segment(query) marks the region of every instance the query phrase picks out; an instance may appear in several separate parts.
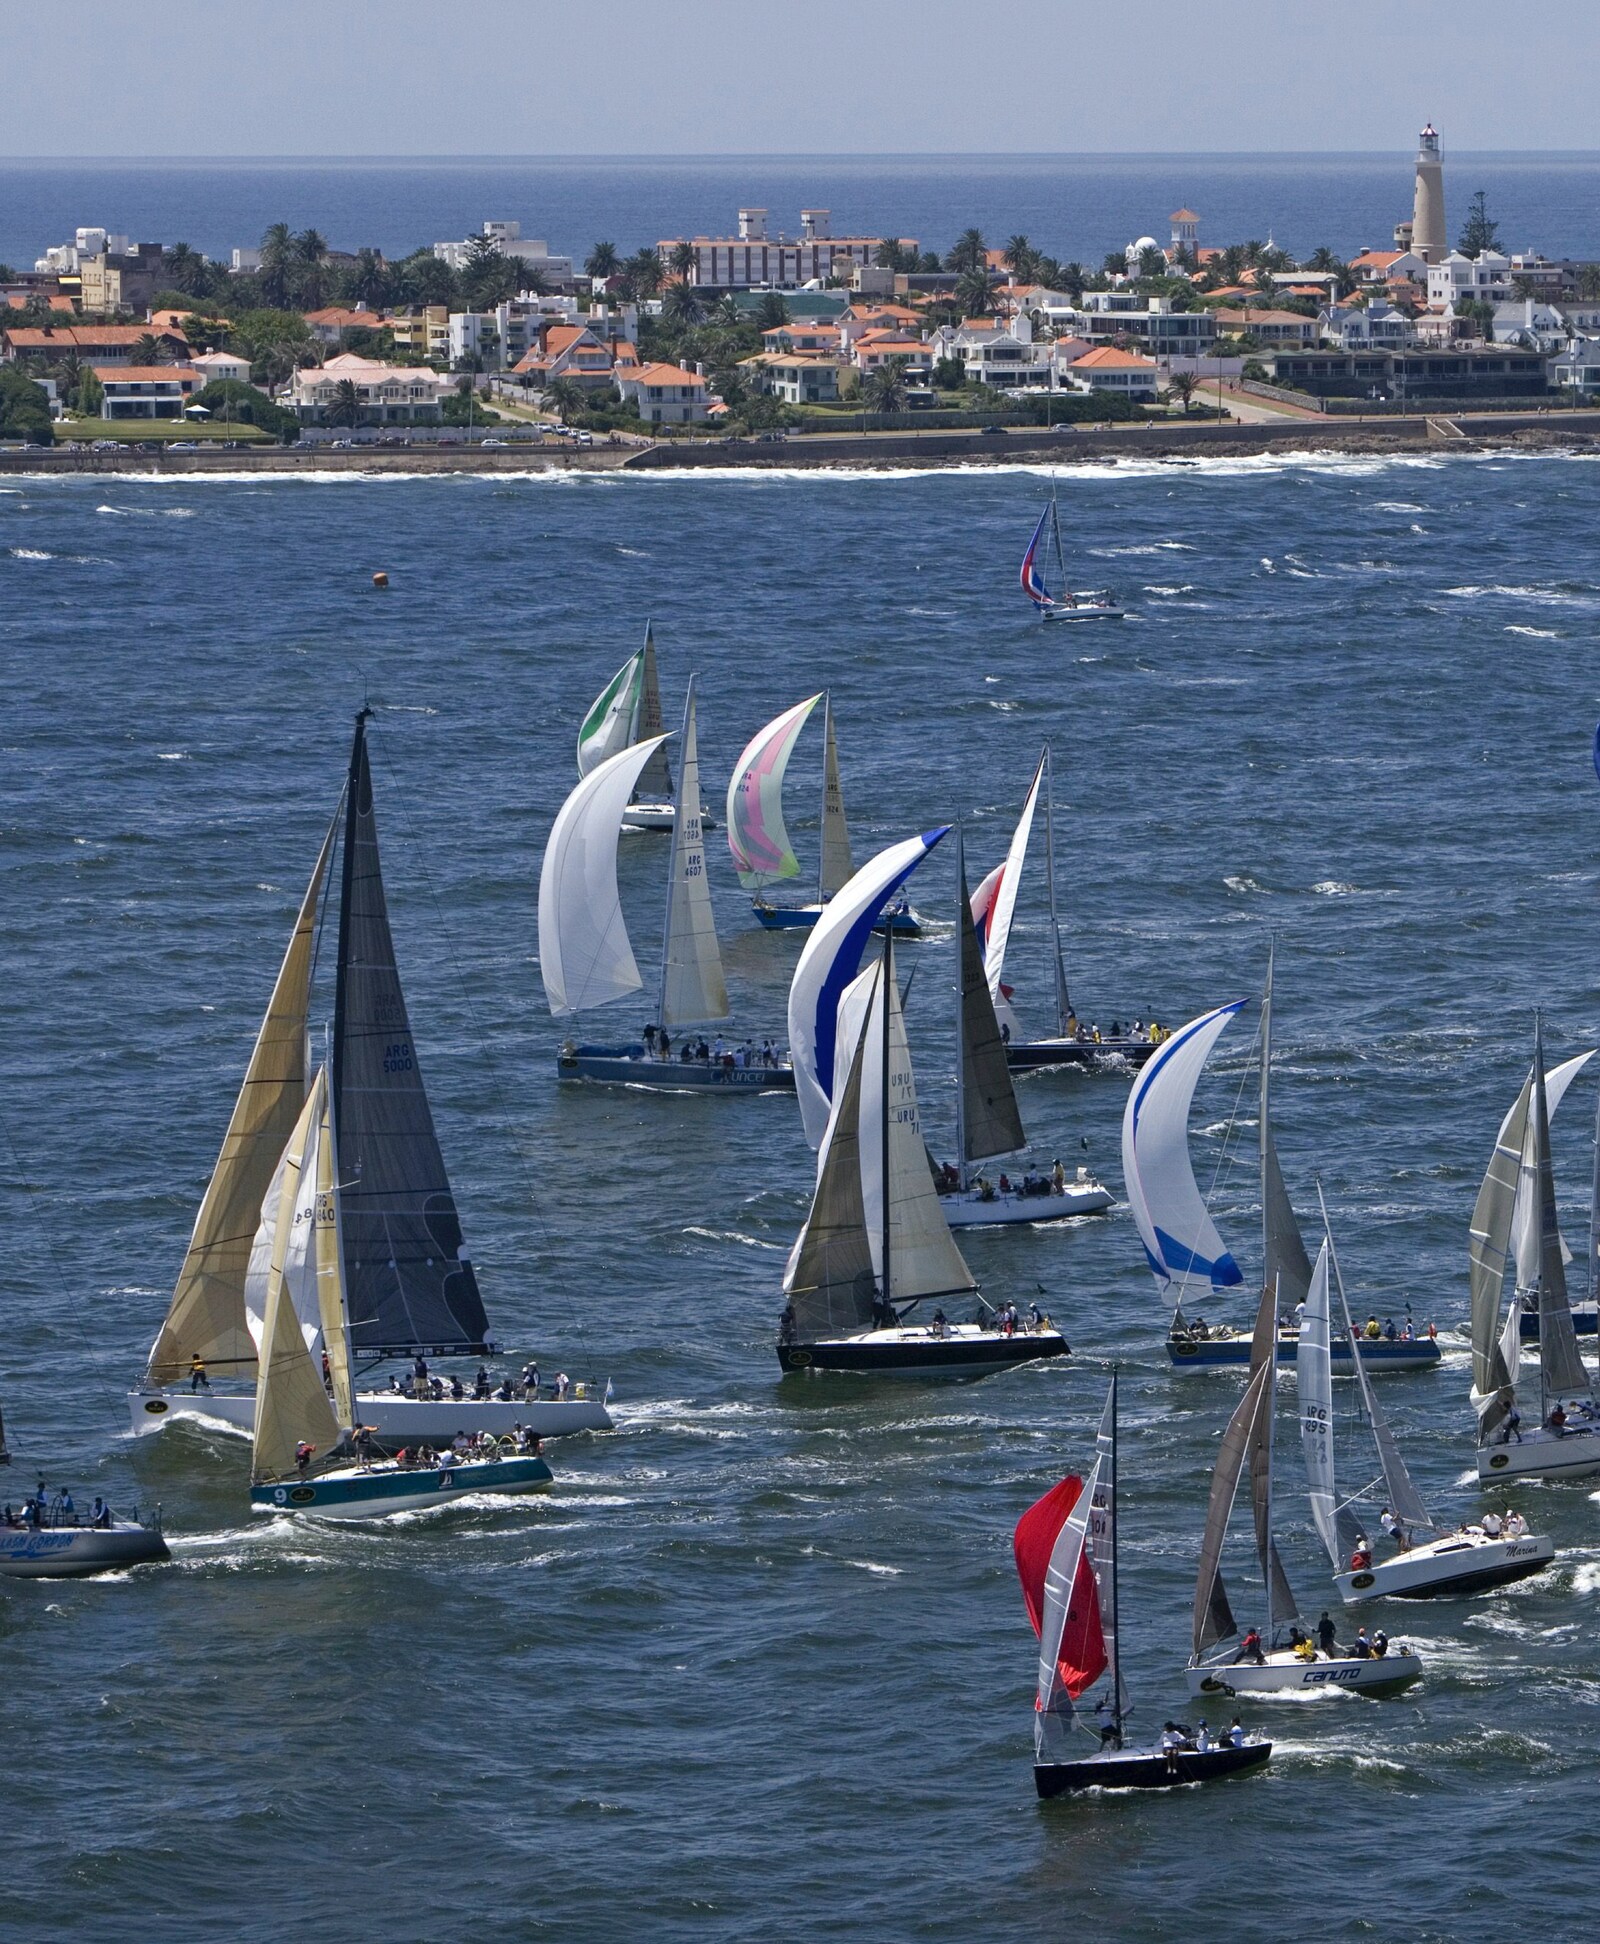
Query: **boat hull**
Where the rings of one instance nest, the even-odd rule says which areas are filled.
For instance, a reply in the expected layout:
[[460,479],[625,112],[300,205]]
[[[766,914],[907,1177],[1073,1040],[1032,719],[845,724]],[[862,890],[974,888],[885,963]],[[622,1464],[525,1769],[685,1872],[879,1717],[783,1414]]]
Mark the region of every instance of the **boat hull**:
[[[1597,1305],[1591,1302],[1579,1302],[1572,1305],[1572,1317],[1574,1332],[1579,1335],[1597,1335]],[[1523,1343],[1538,1343],[1540,1335],[1538,1309],[1523,1308],[1519,1317],[1519,1336]]]
[[1559,1435],[1540,1428],[1523,1433],[1522,1440],[1482,1447],[1477,1452],[1477,1469],[1481,1481],[1494,1481],[1514,1477],[1536,1477],[1548,1479],[1574,1479],[1600,1472],[1600,1435],[1593,1431],[1575,1431]]
[[1090,602],[1072,606],[1054,605],[1040,609],[1042,620],[1046,623],[1073,623],[1081,625],[1094,622],[1120,621],[1126,618],[1126,610],[1111,602],[1099,604]]
[[[360,1421],[372,1429],[376,1445],[390,1451],[426,1442],[437,1447],[448,1444],[458,1432],[499,1437],[511,1434],[519,1426],[543,1439],[614,1427],[601,1397],[537,1400],[411,1399],[394,1392],[358,1393],[357,1404]],[[133,1432],[147,1435],[177,1417],[219,1421],[247,1435],[254,1426],[255,1400],[253,1391],[193,1395],[186,1390],[135,1392],[128,1397]]]
[[[810,929],[815,927],[825,907],[821,902],[797,906],[776,906],[755,902],[752,907],[759,924],[766,929]],[[920,936],[922,929],[921,919],[913,910],[896,911],[887,921],[881,921],[872,929],[881,935],[886,928],[893,930],[895,936]]]
[[1335,1575],[1335,1583],[1345,1604],[1354,1605],[1380,1598],[1430,1598],[1468,1596],[1542,1571],[1554,1561],[1555,1545],[1547,1535],[1529,1535],[1516,1539],[1490,1539],[1474,1535],[1453,1535],[1376,1562],[1369,1568]]
[[0,1527],[0,1575],[22,1578],[76,1578],[168,1559],[170,1555],[160,1530],[128,1522],[106,1527],[48,1527],[41,1529]]
[[927,1329],[902,1326],[839,1339],[778,1345],[779,1362],[784,1374],[849,1374],[913,1380],[974,1379],[1028,1363],[1069,1354],[1069,1347],[1058,1331],[1001,1333],[970,1324],[955,1324],[938,1338]]
[[1264,1767],[1272,1755],[1271,1741],[1255,1741],[1238,1748],[1231,1746],[1207,1750],[1149,1751],[1115,1751],[1074,1762],[1036,1763],[1034,1772],[1038,1796],[1043,1800],[1090,1788],[1172,1788],[1210,1781]]
[[1325,1659],[1305,1663],[1280,1650],[1268,1655],[1265,1664],[1210,1663],[1185,1670],[1189,1693],[1195,1697],[1246,1695],[1256,1698],[1314,1694],[1333,1688],[1366,1693],[1396,1692],[1421,1678],[1422,1662],[1413,1654],[1392,1652],[1380,1657]]
[[[621,827],[625,832],[650,832],[671,834],[675,810],[671,803],[641,801],[629,804],[623,812]],[[701,826],[704,831],[717,828],[713,818],[702,809]]]
[[795,1091],[795,1081],[791,1066],[730,1067],[711,1061],[660,1060],[649,1057],[642,1043],[614,1046],[580,1046],[557,1053],[558,1081],[623,1086],[664,1093],[702,1093],[726,1096]]
[[[1169,1358],[1177,1368],[1194,1368],[1249,1365],[1252,1341],[1247,1333],[1237,1332],[1221,1337],[1196,1338],[1185,1335],[1168,1335],[1167,1344]],[[1433,1339],[1421,1338],[1408,1342],[1382,1340],[1362,1343],[1362,1362],[1370,1374],[1389,1370],[1430,1368],[1440,1363],[1441,1351]],[[1330,1360],[1334,1368],[1353,1371],[1349,1341],[1340,1337],[1330,1345]],[[1280,1332],[1278,1346],[1280,1360],[1292,1371],[1299,1338],[1295,1332]]]
[[1113,1195],[1097,1182],[1069,1182],[1062,1194],[1030,1195],[997,1192],[986,1199],[975,1189],[939,1196],[939,1204],[951,1229],[1050,1223],[1101,1213],[1115,1205]]
[[1124,1071],[1126,1066],[1141,1067],[1156,1050],[1156,1044],[1146,1040],[1123,1039],[1094,1041],[1059,1038],[1036,1041],[1009,1041],[1006,1048],[1008,1068],[1015,1073],[1061,1068]]
[[553,1474],[543,1458],[530,1456],[423,1468],[339,1468],[320,1474],[250,1487],[251,1511],[273,1514],[301,1514],[330,1519],[366,1519],[437,1506],[473,1494],[520,1494],[540,1489],[553,1482]]

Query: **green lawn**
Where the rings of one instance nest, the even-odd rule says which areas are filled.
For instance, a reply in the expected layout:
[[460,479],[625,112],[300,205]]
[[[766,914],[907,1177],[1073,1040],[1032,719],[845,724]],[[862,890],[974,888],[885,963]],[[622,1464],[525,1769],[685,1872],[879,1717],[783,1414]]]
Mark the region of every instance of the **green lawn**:
[[63,419],[55,424],[56,444],[72,442],[85,444],[107,439],[133,443],[152,441],[167,442],[178,440],[208,443],[231,439],[254,443],[271,442],[269,435],[257,427],[236,422],[172,420],[107,420],[92,417]]

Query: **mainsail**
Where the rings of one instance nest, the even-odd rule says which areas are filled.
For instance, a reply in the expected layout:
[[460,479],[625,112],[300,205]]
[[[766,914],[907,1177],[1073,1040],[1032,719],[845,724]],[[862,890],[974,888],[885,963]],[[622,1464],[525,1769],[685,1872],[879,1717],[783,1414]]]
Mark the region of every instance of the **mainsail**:
[[958,996],[959,1047],[958,1096],[959,1160],[962,1164],[1016,1151],[1027,1144],[972,914],[958,831],[958,929],[960,958]]
[[[819,1155],[817,1181],[810,1212],[790,1256],[782,1284],[796,1313],[797,1335],[802,1342],[859,1333],[873,1322],[874,1268],[863,1206],[861,1159],[861,1094],[868,1039],[863,1020],[845,1078],[839,1089]],[[876,981],[882,970],[876,967],[862,978]]]
[[[662,738],[665,729],[652,626],[647,620],[644,645],[640,656],[641,670],[634,713],[630,728],[630,742],[637,743]],[[659,740],[640,774],[636,786],[640,800],[667,801],[672,797],[672,779],[663,740]],[[703,814],[702,802],[696,796],[691,804],[697,815]]]
[[1132,1087],[1123,1120],[1122,1151],[1125,1179],[1132,1209],[1150,1267],[1163,1287],[1206,1281],[1218,1288],[1242,1282],[1238,1264],[1222,1243],[1196,1184],[1188,1151],[1187,1120],[1193,1092],[1214,1043],[1245,1003],[1240,1000],[1202,1015],[1171,1035],[1139,1072]]
[[1220,1571],[1221,1553],[1247,1455],[1265,1450],[1265,1462],[1254,1460],[1253,1477],[1261,1480],[1257,1503],[1257,1536],[1268,1578],[1269,1604],[1273,1593],[1269,1562],[1277,1556],[1270,1532],[1270,1427],[1274,1403],[1275,1373],[1276,1307],[1274,1292],[1266,1290],[1258,1309],[1250,1377],[1245,1392],[1226,1427],[1214,1469],[1199,1559],[1192,1617],[1192,1651],[1196,1661],[1212,1646],[1238,1631]]
[[[1526,1151],[1512,1220],[1511,1247],[1516,1263],[1516,1286],[1520,1292],[1532,1292],[1539,1284],[1541,1259],[1541,1242],[1536,1175]],[[1573,1080],[1595,1054],[1592,1049],[1551,1068],[1546,1076],[1548,1115],[1552,1124],[1559,1107]],[[1563,1241],[1560,1245],[1563,1264],[1572,1261],[1571,1252]]]
[[788,1001],[788,1034],[798,1101],[808,1142],[817,1148],[826,1129],[834,1070],[836,1019],[840,996],[857,974],[867,942],[889,898],[949,830],[947,825],[888,847],[867,861],[831,901],[809,934],[794,973]]
[[825,703],[824,744],[824,782],[818,888],[821,901],[826,902],[839,892],[853,875],[852,853],[843,800],[833,714],[830,694]]
[[716,1023],[729,1018],[729,1006],[712,906],[703,835],[697,747],[695,683],[691,677],[685,704],[680,789],[674,812],[658,1016],[661,1026]]
[[823,694],[819,692],[768,723],[751,739],[737,761],[726,796],[727,839],[741,885],[748,891],[798,876],[801,869],[783,820],[782,793],[787,767],[798,737]]
[[1578,1350],[1566,1282],[1556,1210],[1541,1023],[1536,1023],[1532,1105],[1529,1132],[1536,1160],[1540,1245],[1538,1296],[1541,1394],[1545,1413],[1557,1402],[1575,1398],[1592,1399],[1592,1387]]
[[340,1198],[346,1300],[353,1347],[362,1355],[482,1351],[488,1326],[472,1265],[462,1252],[462,1232],[421,1075],[395,959],[383,885],[363,711],[358,715],[346,802],[332,1060],[332,1116],[343,1175]]
[[541,869],[538,924],[540,967],[551,1014],[561,1018],[641,990],[642,981],[625,926],[617,882],[617,853],[622,817],[655,742],[630,746],[598,766],[572,791],[554,820]]
[[187,1375],[194,1355],[215,1369],[249,1375],[256,1363],[256,1346],[245,1320],[245,1279],[265,1195],[305,1099],[310,990],[318,907],[338,825],[336,812],[313,870],[193,1232],[166,1318],[149,1356],[146,1382],[167,1384]]

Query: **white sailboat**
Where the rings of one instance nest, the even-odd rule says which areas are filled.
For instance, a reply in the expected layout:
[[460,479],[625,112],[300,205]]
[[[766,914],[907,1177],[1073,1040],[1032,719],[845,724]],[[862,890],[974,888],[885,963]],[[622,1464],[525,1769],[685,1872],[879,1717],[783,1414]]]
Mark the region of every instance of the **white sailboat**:
[[[1115,1021],[1106,1032],[1079,1020],[1069,995],[1057,902],[1053,800],[1053,761],[1050,743],[1045,744],[1005,859],[981,881],[971,899],[972,917],[979,930],[991,997],[1004,1030],[1008,1063],[1015,1072],[1065,1067],[1141,1066],[1158,1044],[1147,1025],[1137,1033]],[[1045,816],[1045,870],[1053,961],[1055,1026],[1054,1034],[1039,1038],[1025,1037],[1004,982],[1004,970],[1028,849],[1042,793]]]
[[[663,738],[665,728],[652,624],[647,621],[643,647],[625,662],[595,700],[580,727],[577,743],[577,764],[580,777],[587,776],[609,758],[635,745]],[[621,827],[627,831],[671,831],[675,805],[671,772],[663,739],[634,778],[632,799],[623,808]],[[715,827],[699,804],[702,828]]]
[[[1044,1799],[1086,1788],[1167,1788],[1203,1782],[1264,1765],[1271,1758],[1272,1742],[1243,1735],[1185,1739],[1170,1731],[1159,1745],[1128,1749],[1123,1741],[1131,1706],[1121,1669],[1118,1581],[1118,1459],[1117,1380],[1113,1374],[1097,1438],[1096,1460],[1087,1482],[1069,1475],[1025,1512],[1015,1528],[1013,1550],[1026,1608],[1040,1645],[1034,1719],[1036,1789]],[[1105,1673],[1108,1685],[1090,1720],[1077,1705]],[[1093,1735],[1099,1746],[1075,1753],[1074,1733]]]
[[[1126,1184],[1148,1263],[1173,1314],[1166,1347],[1175,1367],[1200,1368],[1249,1363],[1253,1338],[1249,1330],[1185,1315],[1184,1305],[1208,1289],[1219,1292],[1243,1284],[1240,1266],[1222,1241],[1195,1180],[1188,1144],[1188,1116],[1194,1090],[1216,1041],[1247,1002],[1239,1001],[1204,1014],[1167,1037],[1133,1082],[1124,1116],[1121,1146]],[[1262,1287],[1277,1290],[1286,1313],[1281,1320],[1282,1348],[1292,1353],[1296,1340],[1292,1314],[1309,1289],[1311,1267],[1278,1163],[1271,1114],[1273,971],[1270,957],[1261,1010],[1258,1156],[1263,1228]],[[1399,1334],[1372,1342],[1367,1352],[1371,1365],[1388,1369],[1433,1366],[1441,1357],[1436,1340]],[[1342,1336],[1331,1346],[1334,1358],[1349,1368],[1350,1342]]]
[[[1253,1337],[1251,1377],[1224,1433],[1214,1469],[1199,1560],[1192,1619],[1192,1651],[1186,1677],[1192,1695],[1303,1696],[1332,1688],[1390,1693],[1414,1682],[1423,1672],[1419,1657],[1399,1646],[1380,1655],[1326,1654],[1309,1644],[1295,1622],[1300,1610],[1278,1551],[1273,1522],[1275,1395],[1277,1367],[1277,1291],[1272,1286],[1263,1292]],[[1239,1631],[1221,1574],[1222,1551],[1245,1461],[1249,1460],[1255,1545],[1264,1591],[1265,1621],[1234,1651],[1227,1645]]]
[[[1022,588],[1041,620],[1082,622],[1124,619],[1125,611],[1109,590],[1072,590],[1065,567],[1055,483],[1052,479],[1051,494],[1023,558],[1020,574]],[[1055,589],[1051,589],[1041,555],[1047,551],[1053,553],[1055,568]]]
[[[1347,1606],[1386,1596],[1410,1598],[1468,1595],[1542,1571],[1554,1558],[1554,1542],[1547,1536],[1523,1531],[1483,1530],[1482,1525],[1447,1529],[1437,1524],[1408,1472],[1391,1429],[1367,1380],[1361,1343],[1354,1333],[1330,1232],[1326,1230],[1311,1279],[1297,1351],[1300,1424],[1313,1519],[1329,1555],[1336,1587]],[[1335,1285],[1347,1336],[1354,1346],[1354,1368],[1379,1461],[1380,1478],[1345,1499],[1338,1497],[1330,1356],[1331,1289]],[[1394,1552],[1379,1559],[1368,1534],[1377,1529]],[[1373,1502],[1378,1483],[1382,1488],[1381,1507]],[[1380,1525],[1374,1514],[1387,1514]]]
[[[1563,1245],[1557,1223],[1550,1137],[1550,1091],[1544,1067],[1542,1023],[1536,1021],[1533,1070],[1503,1124],[1472,1215],[1469,1251],[1474,1406],[1477,1413],[1477,1470],[1482,1480],[1510,1477],[1576,1478],[1600,1471],[1600,1420],[1591,1379],[1580,1355],[1566,1288]],[[1539,1422],[1524,1426],[1518,1402],[1532,1390],[1520,1370],[1522,1292],[1535,1297],[1539,1323]],[[1520,1292],[1501,1315],[1507,1262],[1516,1262]]]
[[[695,680],[691,678],[686,696],[678,796],[674,807],[662,949],[653,1019],[642,1039],[608,1043],[564,1042],[557,1056],[558,1079],[627,1085],[654,1091],[741,1094],[791,1090],[794,1073],[780,1048],[758,1058],[690,1034],[685,1029],[718,1028],[731,1018],[712,906],[700,815]],[[621,813],[640,773],[653,761],[666,737],[626,747],[597,765],[569,796],[554,820],[541,871],[539,898],[539,951],[546,999],[555,1018],[571,1018],[644,989],[624,918],[616,876]]]
[[952,1229],[1052,1222],[1101,1212],[1113,1206],[1114,1196],[1081,1165],[1072,1177],[1026,1168],[1014,1183],[1003,1173],[998,1184],[972,1172],[975,1164],[1020,1152],[1027,1143],[972,914],[966,878],[962,834],[957,830],[957,982],[956,1161],[940,1170],[940,1204]]
[[[345,1196],[361,1187],[341,1183],[337,1139],[325,1067],[319,1070],[285,1152],[278,1194],[270,1211],[271,1235],[265,1304],[260,1323],[252,1448],[250,1503],[253,1511],[303,1513],[334,1519],[366,1518],[431,1507],[474,1493],[517,1494],[551,1483],[550,1467],[533,1452],[402,1462],[336,1462],[355,1437],[351,1339],[353,1333],[341,1210]],[[319,1344],[326,1371],[319,1370],[313,1350]]]
[[[779,1325],[778,1358],[784,1373],[850,1373],[913,1378],[970,1377],[1068,1352],[1064,1338],[1047,1324],[1035,1330],[999,1328],[953,1238],[935,1191],[920,1125],[916,1089],[894,973],[892,934],[880,962],[854,980],[840,1000],[835,1081],[810,1213],[789,1257],[782,1283],[788,1300]],[[950,1321],[943,1312],[945,1304],[978,1307],[975,1321]]]
[[358,1394],[358,1414],[388,1449],[450,1439],[458,1429],[504,1435],[519,1424],[545,1436],[611,1426],[603,1399],[589,1384],[581,1396],[554,1398],[520,1383],[508,1396],[466,1395],[466,1387],[426,1368],[428,1357],[489,1355],[488,1322],[425,1092],[396,961],[382,874],[364,710],[358,715],[346,788],[315,865],[171,1299],[129,1412],[136,1433],[156,1430],[176,1416],[195,1415],[247,1432],[255,1421],[256,1339],[264,1309],[272,1225],[282,1188],[282,1160],[306,1100],[310,1078],[308,1044],[319,913],[331,862],[341,846],[329,1084],[342,1152],[356,1184],[346,1192],[344,1231],[355,1351],[365,1375],[392,1361],[415,1360],[410,1374]]

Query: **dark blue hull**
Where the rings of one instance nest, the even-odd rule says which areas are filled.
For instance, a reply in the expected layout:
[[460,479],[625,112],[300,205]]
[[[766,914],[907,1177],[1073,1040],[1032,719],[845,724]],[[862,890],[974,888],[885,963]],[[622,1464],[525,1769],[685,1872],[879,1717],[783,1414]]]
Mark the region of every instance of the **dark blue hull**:
[[[1172,1364],[1187,1368],[1250,1364],[1251,1336],[1241,1332],[1228,1337],[1200,1339],[1187,1336],[1169,1336],[1166,1343]],[[1362,1340],[1362,1357],[1368,1368],[1420,1368],[1438,1365],[1441,1354],[1437,1342],[1426,1338],[1410,1341]],[[1330,1359],[1335,1368],[1352,1364],[1349,1342],[1341,1337],[1330,1344]],[[1279,1334],[1279,1358],[1293,1361],[1298,1339],[1288,1331]]]
[[787,1066],[732,1067],[709,1060],[662,1060],[650,1057],[642,1043],[627,1045],[581,1045],[558,1052],[557,1073],[559,1081],[628,1086],[657,1092],[738,1095],[795,1091],[793,1069]]
[[[800,906],[776,906],[755,902],[752,908],[760,925],[767,929],[811,929],[816,925],[825,907],[819,903]],[[922,929],[920,920],[914,911],[895,912],[888,923],[895,936],[920,936]],[[885,930],[885,925],[881,923],[873,929],[880,934]]]

